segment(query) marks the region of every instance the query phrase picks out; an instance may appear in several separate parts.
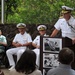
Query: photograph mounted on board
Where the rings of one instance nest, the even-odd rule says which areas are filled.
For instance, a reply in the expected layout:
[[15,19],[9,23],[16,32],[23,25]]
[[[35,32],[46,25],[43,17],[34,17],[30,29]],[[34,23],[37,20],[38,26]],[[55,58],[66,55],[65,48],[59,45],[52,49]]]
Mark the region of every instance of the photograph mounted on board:
[[58,66],[59,64],[58,58],[58,54],[53,54],[47,53],[43,53],[43,68],[54,68]]
[[62,39],[60,38],[43,38],[43,51],[46,52],[59,52],[62,48]]

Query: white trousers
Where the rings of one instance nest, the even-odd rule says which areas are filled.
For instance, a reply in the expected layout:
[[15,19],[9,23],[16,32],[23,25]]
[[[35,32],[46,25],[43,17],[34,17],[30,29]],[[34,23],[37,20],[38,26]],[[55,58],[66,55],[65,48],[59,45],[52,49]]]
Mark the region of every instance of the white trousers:
[[33,50],[36,54],[36,64],[39,68],[40,64],[40,49],[37,49],[37,48]]
[[7,56],[9,61],[9,65],[11,66],[15,66],[15,62],[13,56],[13,55],[17,55],[17,61],[18,61],[23,53],[26,49],[26,47],[19,47],[15,48],[12,48],[7,50],[6,53]]

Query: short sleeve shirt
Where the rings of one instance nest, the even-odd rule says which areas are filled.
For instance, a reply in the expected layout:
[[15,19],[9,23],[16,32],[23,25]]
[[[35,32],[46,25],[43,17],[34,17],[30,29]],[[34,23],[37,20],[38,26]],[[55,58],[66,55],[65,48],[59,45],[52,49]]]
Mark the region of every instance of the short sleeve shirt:
[[34,39],[33,43],[34,43],[39,46],[40,46],[40,36],[38,36]]
[[5,36],[1,35],[0,36],[0,42],[3,42],[7,44],[7,41]]
[[18,35],[17,33],[13,41],[13,42],[18,43],[16,42],[23,44],[27,43],[32,42],[32,39],[30,35],[29,34],[25,32],[23,35],[19,33]]
[[[40,35],[39,35],[33,40],[33,44],[34,43],[39,46],[40,46]],[[46,35],[47,34],[43,35],[46,36]]]
[[[69,37],[69,38],[74,38],[75,37],[75,30],[74,30],[75,29],[75,19],[71,16],[71,18],[67,22],[64,18],[58,20],[54,26],[58,30],[61,30],[62,33],[62,37]],[[71,25],[71,26],[68,25]],[[73,26],[71,27],[71,26]],[[72,28],[72,27],[74,27]],[[69,23],[69,24],[68,23]],[[74,28],[74,29],[73,29]]]

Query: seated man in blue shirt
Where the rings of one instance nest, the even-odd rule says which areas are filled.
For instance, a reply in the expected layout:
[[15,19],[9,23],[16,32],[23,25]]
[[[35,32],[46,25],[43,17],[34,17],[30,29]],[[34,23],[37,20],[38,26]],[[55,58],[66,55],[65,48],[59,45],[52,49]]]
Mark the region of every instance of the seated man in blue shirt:
[[75,71],[72,69],[71,68],[71,64],[74,60],[74,53],[71,49],[67,48],[63,48],[59,53],[58,57],[59,55],[58,59],[60,63],[58,67],[53,69],[50,69],[47,74],[48,75],[75,75]]

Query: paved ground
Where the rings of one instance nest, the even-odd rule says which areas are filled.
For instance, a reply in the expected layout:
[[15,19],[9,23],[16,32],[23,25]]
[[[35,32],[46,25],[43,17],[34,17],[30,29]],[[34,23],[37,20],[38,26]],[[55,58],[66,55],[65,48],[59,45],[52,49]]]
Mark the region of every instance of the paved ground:
[[4,73],[4,75],[11,75],[9,70],[8,69],[7,67],[6,69],[4,65],[1,65],[0,68]]
[[4,75],[11,75],[9,70],[7,69],[1,69],[4,73]]

